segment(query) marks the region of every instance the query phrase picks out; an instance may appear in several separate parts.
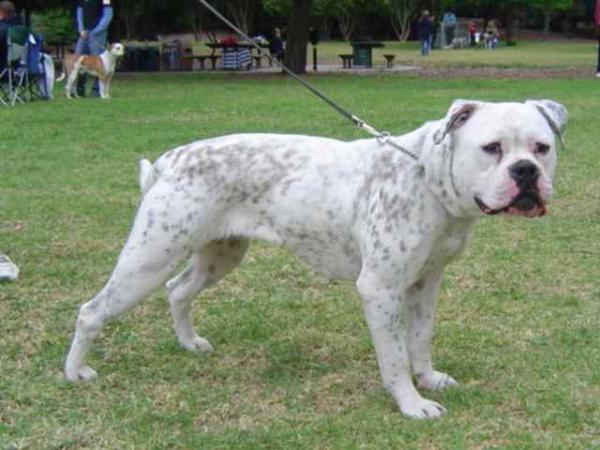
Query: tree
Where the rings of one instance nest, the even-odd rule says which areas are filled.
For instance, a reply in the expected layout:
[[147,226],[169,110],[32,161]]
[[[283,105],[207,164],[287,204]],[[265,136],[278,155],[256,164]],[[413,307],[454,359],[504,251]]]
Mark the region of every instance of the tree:
[[75,31],[73,25],[73,14],[68,8],[60,7],[54,7],[37,12],[33,12],[30,17],[31,19],[31,27],[38,33],[43,34],[45,42],[55,43],[72,41],[75,37]]
[[390,15],[392,27],[399,41],[406,41],[410,35],[411,29],[411,23],[418,11],[419,4],[419,0],[385,0],[385,5]]
[[137,36],[137,26],[145,10],[143,1],[122,1],[118,8],[119,16],[122,19],[125,30],[126,39],[131,40],[135,39]]
[[285,57],[284,62],[287,67],[295,73],[304,73],[306,69],[306,55],[310,23],[310,17],[312,0],[292,0],[291,13],[288,22]]
[[227,8],[231,16],[232,22],[246,34],[250,33],[254,15],[254,13],[258,6],[257,0],[227,0],[226,2]]
[[355,26],[355,19],[360,0],[317,0],[314,8],[319,15],[330,16],[336,17],[339,30],[344,40],[348,41],[351,39]]
[[530,0],[532,8],[539,11],[543,13],[544,17],[544,31],[549,33],[550,29],[550,22],[552,18],[552,14],[558,11],[564,11],[570,9],[573,5],[573,0]]

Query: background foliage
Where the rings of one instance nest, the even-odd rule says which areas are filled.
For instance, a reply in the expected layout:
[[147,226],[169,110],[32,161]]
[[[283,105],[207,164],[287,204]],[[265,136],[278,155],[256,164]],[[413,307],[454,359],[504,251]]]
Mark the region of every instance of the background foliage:
[[[486,19],[497,18],[505,27],[517,22],[522,26],[558,31],[573,31],[579,22],[591,20],[594,0],[313,0],[311,10],[312,24],[325,37],[340,37],[348,39],[354,34],[360,35],[369,34],[379,38],[396,38],[400,35],[394,31],[394,21],[408,11],[408,22],[413,25],[421,10],[428,9],[440,18],[446,9],[453,9],[460,17],[481,17]],[[184,31],[193,32],[199,37],[201,33],[224,28],[200,6],[197,0],[113,0],[117,16],[110,31],[118,38],[140,39],[155,38],[159,34]],[[292,0],[211,0],[212,4],[231,17],[245,30],[251,33],[269,33],[274,26],[285,27],[291,7]],[[65,2],[57,0],[27,0],[16,4],[38,14],[42,11],[59,7],[63,18]],[[74,2],[70,2],[70,11],[74,10]]]

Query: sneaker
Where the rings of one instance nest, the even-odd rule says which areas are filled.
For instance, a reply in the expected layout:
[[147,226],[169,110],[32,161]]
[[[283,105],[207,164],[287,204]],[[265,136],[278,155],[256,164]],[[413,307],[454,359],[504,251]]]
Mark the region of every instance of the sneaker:
[[15,281],[19,274],[19,269],[6,255],[0,254],[0,281]]

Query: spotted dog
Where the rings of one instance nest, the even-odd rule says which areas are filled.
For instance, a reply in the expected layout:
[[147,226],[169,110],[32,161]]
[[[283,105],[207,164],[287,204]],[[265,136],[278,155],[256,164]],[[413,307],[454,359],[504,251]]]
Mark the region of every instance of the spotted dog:
[[[433,369],[430,350],[437,292],[445,265],[463,250],[476,219],[489,215],[543,216],[551,193],[556,160],[555,137],[561,134],[567,118],[564,106],[548,100],[514,103],[454,102],[443,119],[427,123],[415,131],[394,138],[397,143],[419,156],[416,163],[395,149],[371,139],[348,142],[319,137],[267,134],[240,134],[199,141],[164,153],[153,165],[144,159],[141,164],[142,197],[133,227],[109,281],[95,297],[81,307],[65,368],[67,380],[92,379],[97,373],[84,362],[90,345],[104,324],[141,302],[165,282],[175,330],[181,345],[191,351],[212,351],[210,343],[194,331],[189,318],[191,299],[239,265],[252,238],[290,247],[301,259],[328,277],[354,280],[360,295],[384,384],[404,414],[414,418],[435,418],[446,411],[440,404],[422,397],[417,389],[439,390],[458,384],[450,375]],[[173,278],[175,269],[187,259],[187,267]]]
[[77,97],[76,87],[78,78],[81,73],[87,73],[99,78],[100,96],[103,99],[110,99],[110,86],[115,72],[118,59],[125,54],[123,45],[119,43],[114,43],[99,56],[93,55],[82,55],[74,54],[66,56],[63,61],[63,74],[55,81],[60,82],[66,78],[65,93],[67,98]]

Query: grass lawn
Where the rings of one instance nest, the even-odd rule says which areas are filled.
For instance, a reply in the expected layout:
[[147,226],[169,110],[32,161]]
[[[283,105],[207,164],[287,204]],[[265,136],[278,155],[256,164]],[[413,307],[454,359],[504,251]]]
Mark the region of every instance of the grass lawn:
[[[373,49],[373,62],[377,65],[383,65],[385,61],[382,54],[396,54],[395,62],[399,64],[422,66],[447,67],[464,66],[468,67],[489,66],[506,68],[511,67],[568,69],[579,68],[588,68],[594,66],[597,45],[592,40],[588,42],[583,41],[573,42],[566,41],[556,42],[520,41],[513,47],[501,45],[493,51],[481,49],[443,50],[433,50],[427,58],[420,56],[419,42],[401,42],[393,41],[385,42],[385,47]],[[338,54],[352,53],[352,49],[348,42],[331,41],[319,45],[319,55],[323,63],[336,64],[342,64]],[[308,59],[312,63],[312,49]]]
[[464,257],[449,267],[441,291],[434,355],[438,367],[451,373],[462,384],[459,388],[429,396],[447,407],[449,413],[438,421],[406,421],[382,387],[359,301],[351,283],[327,282],[282,249],[254,243],[241,268],[194,302],[194,323],[216,348],[212,355],[189,354],[177,346],[163,292],[105,328],[90,353],[90,364],[100,372],[97,382],[86,384],[67,384],[60,374],[79,304],[91,297],[106,281],[125,238],[138,201],[136,160],[144,155],[154,158],[169,148],[199,138],[240,131],[308,133],[350,139],[364,136],[292,81],[278,77],[257,78],[190,75],[118,77],[111,102],[60,99],[1,111],[4,137],[0,143],[0,250],[8,253],[23,270],[18,283],[0,285],[0,448],[56,449],[117,448],[261,449],[330,448],[342,449],[513,448],[600,448],[600,293],[598,261],[600,254],[600,158],[598,152],[600,99],[597,80],[418,79],[411,77],[313,77],[315,83],[357,114],[384,130],[400,133],[412,130],[424,121],[442,116],[453,99],[522,100],[529,98],[551,98],[564,103],[570,111],[566,151],[560,154],[556,186],[557,194],[546,218],[528,221],[497,218],[482,220]]
[[[373,64],[383,66],[385,62],[382,54],[396,54],[396,64],[416,66],[451,67],[480,67],[478,66],[509,68],[507,67],[566,69],[590,69],[595,68],[597,49],[595,41],[568,41],[552,42],[530,41],[525,40],[512,47],[501,45],[493,51],[482,49],[440,50],[433,50],[427,58],[420,56],[419,42],[405,42],[391,41],[385,42],[385,48],[377,48],[373,50]],[[340,54],[352,53],[352,48],[348,42],[336,41],[328,41],[318,44],[318,60],[320,64],[326,64],[341,65]],[[208,49],[202,44],[197,44],[194,51],[199,54],[206,54]],[[312,48],[309,44],[308,55],[308,63],[312,65]]]

